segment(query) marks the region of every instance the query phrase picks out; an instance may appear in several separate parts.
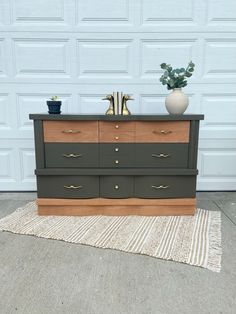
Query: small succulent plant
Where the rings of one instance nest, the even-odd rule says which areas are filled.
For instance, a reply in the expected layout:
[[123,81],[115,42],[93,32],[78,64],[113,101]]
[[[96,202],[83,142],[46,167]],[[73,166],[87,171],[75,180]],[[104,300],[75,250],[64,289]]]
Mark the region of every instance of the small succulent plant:
[[59,99],[59,97],[57,96],[53,96],[49,99],[53,101],[58,101]]
[[161,76],[160,81],[163,85],[167,85],[167,89],[170,90],[172,89],[185,87],[187,84],[187,78],[191,77],[194,71],[195,64],[194,64],[191,60],[186,68],[179,68],[173,69],[171,65],[164,63],[163,63],[159,66],[164,70],[165,70],[163,75]]

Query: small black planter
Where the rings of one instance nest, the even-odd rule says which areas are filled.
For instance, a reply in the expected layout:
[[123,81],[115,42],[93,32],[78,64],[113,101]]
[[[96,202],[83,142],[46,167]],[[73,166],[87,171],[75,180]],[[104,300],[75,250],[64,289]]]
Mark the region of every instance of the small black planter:
[[48,113],[51,114],[60,114],[61,112],[61,103],[62,105],[61,101],[47,101],[48,109],[49,109]]

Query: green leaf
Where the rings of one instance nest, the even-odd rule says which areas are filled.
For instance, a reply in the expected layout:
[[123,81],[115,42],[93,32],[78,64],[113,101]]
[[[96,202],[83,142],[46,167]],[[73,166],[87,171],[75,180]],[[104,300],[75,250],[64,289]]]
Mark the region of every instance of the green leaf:
[[166,79],[167,78],[169,74],[168,71],[165,71],[163,75]]
[[159,66],[163,69],[166,69],[167,65],[166,63],[163,63]]
[[173,79],[170,79],[169,83],[170,87],[173,87],[175,83]]
[[186,72],[185,75],[187,77],[191,77],[192,75],[192,73],[188,72]]

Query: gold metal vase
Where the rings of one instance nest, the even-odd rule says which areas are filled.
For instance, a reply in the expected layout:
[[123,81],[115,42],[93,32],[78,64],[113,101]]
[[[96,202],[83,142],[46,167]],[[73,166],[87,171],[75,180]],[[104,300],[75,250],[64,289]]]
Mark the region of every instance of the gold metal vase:
[[110,103],[109,107],[106,112],[105,114],[108,115],[114,115],[114,107],[112,103]]
[[134,99],[130,96],[131,95],[125,94],[122,98],[122,109],[121,114],[124,115],[131,115],[131,113],[128,108],[127,105],[127,101],[132,100]]
[[122,115],[131,115],[131,113],[128,108],[126,102],[124,102],[122,109]]

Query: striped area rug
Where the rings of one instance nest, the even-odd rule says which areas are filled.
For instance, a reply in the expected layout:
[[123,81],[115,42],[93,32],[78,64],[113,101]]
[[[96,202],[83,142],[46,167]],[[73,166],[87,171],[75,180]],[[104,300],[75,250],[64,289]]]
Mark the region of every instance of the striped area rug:
[[0,230],[19,234],[32,235],[44,238],[62,240],[72,243],[77,243],[102,248],[116,249],[122,251],[146,255],[158,258],[180,262],[209,269],[216,272],[220,272],[221,264],[221,219],[220,212],[197,209],[195,216],[160,216],[156,217],[134,216],[88,216],[84,217],[52,216],[37,216],[37,206],[35,202],[32,202],[0,220]]

